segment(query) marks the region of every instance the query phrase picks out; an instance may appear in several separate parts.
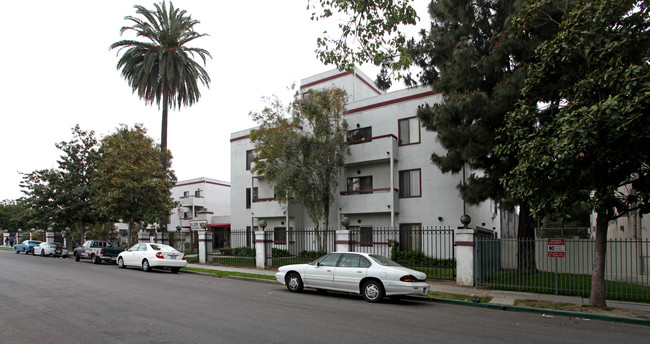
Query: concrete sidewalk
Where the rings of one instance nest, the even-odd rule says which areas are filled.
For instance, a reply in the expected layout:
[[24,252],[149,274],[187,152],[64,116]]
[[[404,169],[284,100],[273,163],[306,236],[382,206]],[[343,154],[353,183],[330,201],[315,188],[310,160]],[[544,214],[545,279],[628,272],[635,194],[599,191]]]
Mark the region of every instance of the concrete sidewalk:
[[[459,286],[453,281],[439,281],[429,280],[432,291],[452,294],[467,295],[467,300],[455,300],[433,297],[433,301],[491,308],[523,312],[542,313],[547,316],[551,314],[573,317],[599,319],[599,320],[625,322],[650,326],[650,304],[609,300],[607,302],[607,307],[623,310],[629,310],[633,315],[626,317],[615,316],[592,313],[564,311],[526,307],[515,306],[515,300],[533,300],[553,302],[577,305],[587,305],[589,300],[581,297],[506,291],[500,290],[493,290]],[[188,264],[188,267],[263,275],[275,276],[276,269],[261,269],[241,267],[223,266],[204,264]],[[489,304],[475,303],[471,301],[472,295],[482,297],[493,297]],[[642,314],[646,311],[648,315]]]

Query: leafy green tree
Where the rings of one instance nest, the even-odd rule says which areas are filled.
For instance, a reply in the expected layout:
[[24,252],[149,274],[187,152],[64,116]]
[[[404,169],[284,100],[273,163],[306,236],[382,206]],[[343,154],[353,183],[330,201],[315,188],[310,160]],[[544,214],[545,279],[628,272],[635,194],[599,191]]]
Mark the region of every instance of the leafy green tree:
[[[102,139],[102,144],[99,152],[100,156],[94,181],[96,188],[96,198],[94,203],[101,214],[115,223],[120,219],[129,223],[129,239],[134,223],[139,222],[150,224],[155,223],[161,214],[168,214],[174,206],[170,191],[176,180],[173,171],[169,170],[161,171],[159,165],[161,154],[160,147],[148,136],[146,130],[140,125],[135,125],[132,129],[123,124],[115,133]],[[171,152],[167,153],[171,166]]]
[[[642,214],[650,212],[649,154],[647,148],[650,144],[650,67],[647,60],[650,56],[649,1],[637,0],[606,0],[578,1],[560,6],[554,0],[528,0],[515,22],[518,35],[528,35],[541,21],[557,27],[557,35],[545,42],[534,52],[538,60],[530,66],[530,72],[523,91],[523,99],[507,119],[501,134],[499,153],[503,155],[517,155],[519,164],[503,177],[503,183],[518,197],[527,198],[536,213],[550,213],[567,208],[577,201],[598,214],[590,302],[593,306],[605,306],[604,274],[608,222],[631,211],[637,210]],[[548,17],[546,9],[549,5],[563,10],[560,20]]]
[[347,95],[344,90],[336,88],[318,90],[310,90],[303,94],[297,94],[290,106],[284,107],[275,97],[262,112],[250,114],[259,125],[257,129],[251,131],[250,137],[256,149],[257,155],[254,160],[255,164],[253,171],[273,184],[275,193],[279,201],[295,203],[303,205],[313,223],[318,227],[322,220],[325,224],[325,229],[329,227],[330,207],[334,199],[334,194],[337,189],[340,171],[349,150],[345,142],[347,123],[343,118],[347,102]]
[[93,209],[91,205],[95,189],[92,184],[98,157],[99,143],[94,135],[94,131],[84,131],[77,125],[72,129],[73,135],[72,140],[59,142],[56,146],[64,153],[58,161],[58,169],[60,178],[56,195],[56,203],[58,207],[57,222],[63,226],[84,229],[87,225],[96,223],[100,221],[99,215]]
[[35,171],[28,173],[22,173],[22,180],[20,183],[21,191],[26,195],[21,199],[21,203],[28,210],[22,214],[21,221],[27,224],[29,228],[47,228],[53,224],[57,219],[59,209],[57,205],[57,191],[61,182],[61,176],[56,169],[44,169]]
[[390,76],[401,77],[402,73],[392,73],[392,71],[399,71],[407,69],[414,63],[410,52],[406,47],[407,38],[399,29],[403,27],[416,24],[419,18],[416,12],[410,4],[414,0],[310,0],[308,6],[313,21],[338,19],[339,36],[332,36],[330,32],[325,31],[322,36],[317,39],[317,55],[324,64],[333,64],[340,70],[351,70],[355,65],[370,62],[377,66],[385,67],[378,80],[378,85],[385,90],[391,86]]
[[202,59],[204,66],[208,57],[212,57],[207,50],[195,47],[188,47],[187,44],[206,35],[198,33],[193,28],[201,22],[190,17],[186,11],[175,8],[171,1],[168,9],[165,1],[158,4],[154,4],[155,9],[151,10],[139,5],[134,6],[137,14],[143,17],[126,16],[125,20],[130,21],[133,25],[121,27],[120,34],[131,31],[146,41],[124,40],[113,43],[109,49],[118,49],[118,55],[123,49],[124,51],[117,64],[117,69],[121,69],[121,74],[135,93],[148,104],[156,103],[162,110],[161,143],[161,171],[167,171],[167,134],[168,108],[194,105],[199,99],[201,94],[197,81],[209,88],[210,78],[206,70],[193,59],[195,54]]
[[63,152],[58,161],[58,169],[39,170],[23,175],[21,186],[26,197],[21,200],[30,209],[25,215],[32,227],[43,228],[51,228],[56,231],[60,231],[67,227],[82,229],[98,220],[91,206],[91,200],[93,196],[92,176],[94,172],[97,155],[98,143],[94,136],[94,131],[84,131],[77,125],[72,129],[73,137],[70,141],[63,141],[54,145]]
[[27,223],[22,220],[26,217],[25,214],[28,210],[23,203],[18,200],[5,200],[0,203],[0,226],[1,230],[16,231],[17,229],[28,228]]
[[419,108],[418,113],[424,127],[428,130],[436,132],[438,141],[445,150],[443,154],[433,153],[431,157],[433,163],[446,173],[465,173],[466,166],[475,171],[457,186],[463,200],[471,204],[477,204],[492,198],[505,209],[519,205],[518,237],[519,241],[518,269],[523,272],[535,271],[534,246],[531,241],[534,237],[534,222],[525,198],[516,198],[504,188],[500,180],[517,162],[516,156],[498,157],[495,153],[496,131],[503,126],[506,114],[514,108],[527,75],[526,65],[533,57],[533,53],[540,40],[552,33],[553,29],[543,25],[536,28],[535,37],[516,37],[512,32],[510,20],[517,12],[517,2],[510,0],[438,0],[430,3],[431,29],[419,42],[410,41],[409,46],[416,65],[421,68],[420,82],[431,85],[434,91],[443,95],[444,102],[432,106],[426,105]]

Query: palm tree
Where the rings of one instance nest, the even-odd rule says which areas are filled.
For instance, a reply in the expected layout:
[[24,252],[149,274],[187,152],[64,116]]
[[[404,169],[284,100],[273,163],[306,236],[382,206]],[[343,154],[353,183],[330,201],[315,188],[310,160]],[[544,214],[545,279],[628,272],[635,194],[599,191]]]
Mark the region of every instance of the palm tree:
[[200,93],[197,80],[209,88],[210,78],[205,69],[193,59],[196,53],[206,64],[206,57],[212,58],[211,54],[205,49],[184,46],[188,43],[207,34],[200,34],[194,31],[194,26],[200,22],[191,18],[185,11],[174,7],[170,1],[168,10],[164,1],[159,4],[154,4],[156,10],[150,10],[138,5],[134,6],[137,13],[145,19],[126,15],[125,20],[132,22],[133,26],[123,26],[120,31],[121,35],[130,30],[134,30],[137,36],[147,41],[121,40],[112,44],[110,50],[118,48],[118,54],[124,49],[124,53],[119,60],[117,68],[135,93],[148,104],[156,103],[160,109],[162,101],[161,156],[162,171],[167,170],[167,133],[168,107],[191,106],[200,99]]

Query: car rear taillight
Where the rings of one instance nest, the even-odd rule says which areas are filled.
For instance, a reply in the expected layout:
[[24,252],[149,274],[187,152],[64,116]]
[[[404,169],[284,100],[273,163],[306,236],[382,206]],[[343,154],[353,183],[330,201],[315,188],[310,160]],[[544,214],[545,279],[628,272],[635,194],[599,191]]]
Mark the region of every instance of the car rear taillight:
[[99,255],[102,256],[103,256],[103,250],[99,250]]
[[182,260],[186,260],[186,256],[184,253],[183,256]]
[[414,282],[418,281],[416,277],[412,275],[405,275],[400,278],[400,281],[407,282]]
[[155,256],[157,257],[155,258],[164,259],[164,257],[162,253],[161,252],[157,252]]

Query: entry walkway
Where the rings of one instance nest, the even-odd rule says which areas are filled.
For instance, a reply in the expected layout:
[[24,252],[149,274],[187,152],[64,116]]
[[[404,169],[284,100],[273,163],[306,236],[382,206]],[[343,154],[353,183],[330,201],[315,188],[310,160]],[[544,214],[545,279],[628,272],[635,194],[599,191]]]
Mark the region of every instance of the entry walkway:
[[[463,304],[467,305],[527,312],[544,312],[544,315],[554,314],[587,318],[593,318],[610,321],[620,321],[650,325],[650,304],[607,300],[607,307],[625,310],[647,312],[647,316],[639,315],[633,316],[637,319],[625,319],[625,317],[608,316],[589,313],[548,310],[514,306],[516,300],[532,300],[581,305],[587,305],[589,300],[581,297],[530,293],[483,289],[459,286],[453,281],[442,281],[428,280],[432,291],[462,295],[467,295],[467,300],[453,300],[435,297],[434,301]],[[255,274],[274,276],[276,271],[272,269],[261,269],[241,267],[223,266],[205,264],[188,264],[189,267]],[[493,297],[489,304],[482,304],[471,302],[472,296],[485,297]]]

